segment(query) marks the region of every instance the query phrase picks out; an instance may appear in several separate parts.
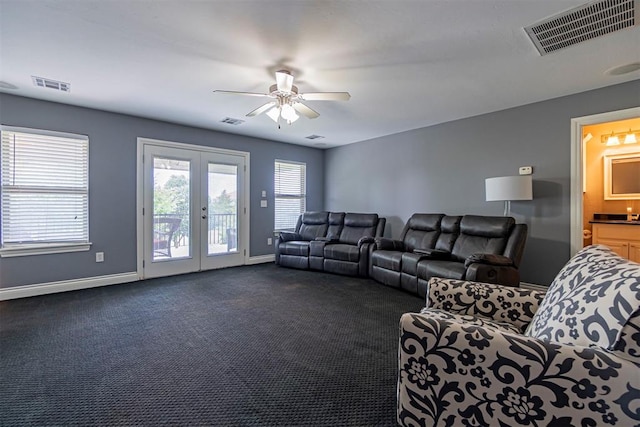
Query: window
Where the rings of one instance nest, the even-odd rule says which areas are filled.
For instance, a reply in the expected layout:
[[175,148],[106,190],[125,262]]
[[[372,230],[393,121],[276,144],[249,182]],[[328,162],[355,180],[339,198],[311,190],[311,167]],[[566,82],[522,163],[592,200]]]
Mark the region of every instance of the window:
[[306,209],[306,165],[303,163],[299,163],[276,160],[275,163],[274,186],[275,200],[274,204],[275,216],[275,230],[291,230],[295,229],[298,218]]
[[76,251],[89,249],[88,230],[88,138],[84,136],[29,129],[2,127],[0,156],[2,168],[1,179],[1,257]]

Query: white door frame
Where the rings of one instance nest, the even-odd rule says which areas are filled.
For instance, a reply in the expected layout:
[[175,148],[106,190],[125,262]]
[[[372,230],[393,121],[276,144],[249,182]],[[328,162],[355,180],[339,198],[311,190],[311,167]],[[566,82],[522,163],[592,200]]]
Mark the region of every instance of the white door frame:
[[571,257],[583,247],[583,188],[584,166],[583,162],[584,148],[582,141],[582,128],[585,126],[609,122],[636,118],[640,116],[640,107],[634,107],[629,109],[614,111],[581,117],[571,119],[571,172],[570,195],[570,224],[571,230],[570,239]]
[[241,214],[238,220],[241,228],[245,231],[240,236],[242,245],[245,249],[243,256],[243,265],[248,264],[250,251],[250,153],[248,152],[225,149],[156,139],[141,137],[137,137],[137,154],[136,167],[137,171],[136,188],[136,235],[137,257],[137,274],[139,279],[144,279],[144,218],[143,214],[144,202],[144,169],[143,164],[144,146],[147,145],[197,151],[209,153],[231,155],[244,157],[245,163],[245,176],[243,190],[243,202],[245,209],[244,215]]

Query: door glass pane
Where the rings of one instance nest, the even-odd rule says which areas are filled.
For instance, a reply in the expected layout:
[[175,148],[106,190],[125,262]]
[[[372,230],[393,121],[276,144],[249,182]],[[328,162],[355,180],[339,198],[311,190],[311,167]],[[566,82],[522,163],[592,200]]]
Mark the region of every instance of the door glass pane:
[[190,161],[158,157],[153,157],[153,261],[158,261],[178,258],[191,257],[191,249],[190,240],[191,235],[190,218],[190,171],[191,165]]
[[237,224],[238,213],[237,208],[238,189],[237,184],[238,166],[211,162],[208,165],[208,227],[207,234],[209,255],[237,252],[238,231]]

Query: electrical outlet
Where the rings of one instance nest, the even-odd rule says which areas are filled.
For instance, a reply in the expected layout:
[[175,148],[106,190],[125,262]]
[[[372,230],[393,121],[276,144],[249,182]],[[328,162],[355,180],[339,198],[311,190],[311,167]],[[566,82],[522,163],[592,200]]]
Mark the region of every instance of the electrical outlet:
[[267,245],[271,245],[273,244],[273,240],[272,238],[268,238],[267,241]]
[[104,252],[96,252],[95,256],[96,260],[97,263],[104,262]]
[[261,208],[266,208],[267,206],[267,200],[261,200],[260,203]]
[[519,168],[519,174],[522,175],[531,175],[532,173],[532,167],[530,166],[524,166]]

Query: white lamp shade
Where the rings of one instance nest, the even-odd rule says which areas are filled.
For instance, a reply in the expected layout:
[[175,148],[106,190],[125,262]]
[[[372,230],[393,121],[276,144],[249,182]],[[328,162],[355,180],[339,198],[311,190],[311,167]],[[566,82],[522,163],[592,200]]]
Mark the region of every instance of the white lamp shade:
[[525,200],[532,200],[532,175],[524,175],[522,176],[512,176],[488,178],[485,181],[486,197],[486,201],[502,201]]

